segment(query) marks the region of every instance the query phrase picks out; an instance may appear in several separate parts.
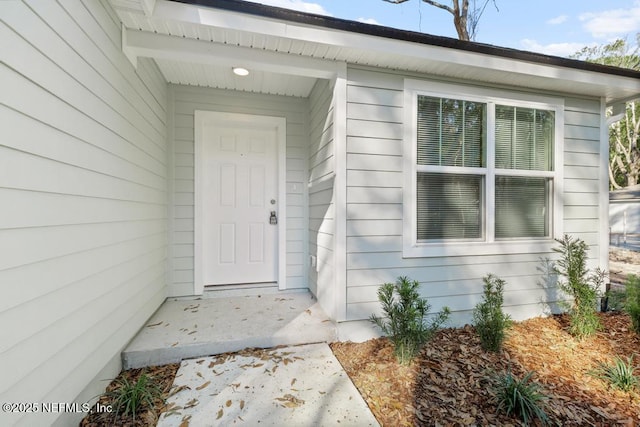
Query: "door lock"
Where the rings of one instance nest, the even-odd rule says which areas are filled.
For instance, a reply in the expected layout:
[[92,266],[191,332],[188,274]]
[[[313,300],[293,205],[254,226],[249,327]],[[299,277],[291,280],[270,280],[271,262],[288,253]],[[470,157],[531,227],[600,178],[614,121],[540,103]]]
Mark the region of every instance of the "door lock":
[[269,223],[273,225],[276,225],[277,223],[277,218],[276,211],[271,211],[270,214]]

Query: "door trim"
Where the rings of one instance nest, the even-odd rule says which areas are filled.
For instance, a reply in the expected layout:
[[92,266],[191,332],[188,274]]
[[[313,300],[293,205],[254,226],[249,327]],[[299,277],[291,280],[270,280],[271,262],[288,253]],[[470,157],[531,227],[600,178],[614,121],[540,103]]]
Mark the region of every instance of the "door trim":
[[202,238],[204,211],[202,188],[204,161],[202,154],[203,145],[202,125],[207,124],[215,125],[220,124],[228,125],[235,124],[260,129],[276,129],[278,198],[277,211],[278,220],[277,253],[277,283],[280,290],[286,290],[286,166],[286,119],[281,117],[197,110],[194,113],[194,268],[194,295],[202,295],[204,291],[204,283],[202,263],[203,257],[203,245]]

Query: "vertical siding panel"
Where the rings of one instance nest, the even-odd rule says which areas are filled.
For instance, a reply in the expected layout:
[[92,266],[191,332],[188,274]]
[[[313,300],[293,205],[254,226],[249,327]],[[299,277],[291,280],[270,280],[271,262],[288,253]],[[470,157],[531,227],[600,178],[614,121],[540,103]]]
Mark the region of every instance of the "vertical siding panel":
[[[165,105],[167,86],[153,61],[140,61],[137,72],[119,50],[120,28],[108,3],[72,0],[58,3],[48,1],[0,2],[2,40],[14,46],[0,66],[0,124],[6,131],[0,145],[0,204],[4,207],[0,217],[0,283],[5,285],[0,305],[0,324],[14,326],[0,330],[0,401],[82,402],[104,390],[102,379],[118,374],[120,351],[166,297],[167,210],[167,149]],[[76,424],[82,414],[39,414],[36,424]],[[34,418],[10,414],[8,424],[33,424]]]

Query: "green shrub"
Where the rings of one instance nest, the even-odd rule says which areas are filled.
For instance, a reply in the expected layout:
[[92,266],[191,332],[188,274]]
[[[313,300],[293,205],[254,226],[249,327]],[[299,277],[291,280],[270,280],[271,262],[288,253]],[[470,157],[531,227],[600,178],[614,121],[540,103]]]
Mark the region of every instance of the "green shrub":
[[553,250],[561,255],[554,268],[555,272],[563,276],[565,280],[561,280],[557,283],[560,290],[571,297],[572,301],[566,304],[570,317],[570,333],[580,339],[591,336],[602,327],[596,313],[597,307],[597,301],[601,287],[604,282],[604,272],[599,269],[590,274],[586,266],[588,245],[580,239],[574,239],[566,234],[562,240],[557,240],[561,245]]
[[509,371],[507,373],[495,376],[493,388],[495,395],[494,400],[497,405],[498,412],[504,412],[508,415],[513,415],[518,416],[524,425],[528,425],[534,418],[538,418],[543,424],[548,424],[548,418],[544,410],[544,403],[548,398],[542,392],[539,384],[531,380],[534,372],[530,371],[520,380]]
[[154,401],[161,398],[162,393],[159,387],[153,381],[151,377],[143,372],[136,381],[131,381],[124,376],[120,377],[114,381],[116,387],[112,390],[107,392],[106,395],[112,402],[113,408],[117,414],[130,415],[135,419],[137,414],[145,407],[151,409],[154,405]]
[[632,327],[637,334],[640,334],[640,276],[630,275],[627,280],[625,294],[626,299],[624,307],[626,312],[630,315],[632,323]]
[[501,349],[505,337],[505,333],[511,322],[509,316],[502,311],[503,301],[503,293],[505,281],[491,274],[483,278],[484,284],[484,292],[483,301],[474,307],[473,320],[476,331],[480,338],[482,347],[486,350],[497,352]]
[[606,381],[613,387],[627,392],[632,390],[638,386],[639,380],[634,374],[635,369],[633,365],[633,355],[625,361],[619,357],[615,357],[613,365],[600,362],[598,368],[594,371],[591,372],[592,375],[602,380]]
[[451,312],[447,306],[429,322],[425,319],[431,307],[426,300],[420,297],[418,292],[419,282],[411,281],[406,277],[399,277],[395,284],[387,283],[381,286],[378,292],[378,298],[386,316],[382,318],[371,314],[370,321],[377,325],[393,344],[396,357],[401,364],[409,364],[418,353],[424,344],[431,339],[436,330],[447,320]]
[[606,302],[607,311],[611,311],[620,312],[624,310],[625,304],[626,295],[624,290],[611,289],[605,293],[607,304]]

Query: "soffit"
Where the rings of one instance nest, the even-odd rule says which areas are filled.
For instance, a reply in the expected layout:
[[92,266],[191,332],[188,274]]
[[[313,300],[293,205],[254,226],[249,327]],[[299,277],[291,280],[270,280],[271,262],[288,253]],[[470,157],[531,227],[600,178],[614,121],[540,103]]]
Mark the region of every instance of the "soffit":
[[[293,59],[308,58],[323,61],[363,65],[489,84],[502,85],[586,96],[604,97],[608,102],[637,98],[640,91],[640,80],[595,72],[442,47],[333,29],[205,7],[158,0],[152,14],[145,14],[133,8],[118,7],[118,0],[110,0],[125,28],[135,31],[209,43],[213,46],[238,47],[246,54],[250,48],[257,53],[271,52],[289,55]],[[168,58],[156,60],[168,81],[233,89],[259,91],[266,93],[281,93],[286,82],[296,80],[289,94],[293,96],[307,96],[316,76],[302,76],[297,70],[288,75],[287,70],[257,75],[252,85],[238,80],[202,78],[202,74],[224,75],[229,73],[228,64],[218,66],[210,63],[206,66],[182,59],[180,67]]]

